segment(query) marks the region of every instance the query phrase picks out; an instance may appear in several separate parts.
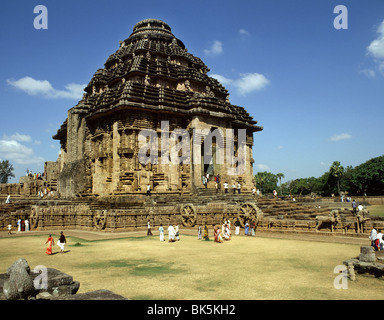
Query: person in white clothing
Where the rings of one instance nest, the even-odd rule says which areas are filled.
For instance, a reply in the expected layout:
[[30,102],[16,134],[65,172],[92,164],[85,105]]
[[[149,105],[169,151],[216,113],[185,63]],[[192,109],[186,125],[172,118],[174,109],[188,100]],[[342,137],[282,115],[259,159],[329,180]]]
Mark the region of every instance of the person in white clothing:
[[169,242],[175,242],[175,230],[173,226],[174,225],[170,225],[168,228],[169,240]]
[[383,239],[383,235],[381,231],[380,229],[377,235],[377,239],[379,240],[378,245],[378,250],[381,250],[379,251],[383,250],[384,244]]
[[239,235],[240,233],[240,222],[238,218],[237,221],[235,223],[235,235]]
[[159,229],[160,237],[160,241],[164,241],[164,229],[161,223]]
[[371,241],[371,245],[375,248],[375,252],[377,250],[375,242],[376,242],[377,236],[377,232],[374,226],[372,226],[371,232],[369,238]]

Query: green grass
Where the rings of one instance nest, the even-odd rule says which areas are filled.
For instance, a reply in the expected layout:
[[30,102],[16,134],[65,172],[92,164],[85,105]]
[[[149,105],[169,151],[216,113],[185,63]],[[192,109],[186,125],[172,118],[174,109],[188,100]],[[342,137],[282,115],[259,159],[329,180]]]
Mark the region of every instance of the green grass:
[[[384,279],[377,279],[371,276],[357,275],[357,281],[348,281],[348,290],[336,290],[332,284],[336,276],[332,271],[345,260],[357,256],[360,251],[360,246],[356,245],[254,237],[234,236],[233,240],[219,244],[212,241],[198,241],[197,236],[181,235],[181,241],[173,243],[159,241],[158,236],[88,241],[78,238],[67,237],[66,254],[45,255],[45,236],[29,236],[0,238],[0,274],[4,272],[18,258],[25,257],[32,271],[35,266],[40,265],[58,269],[72,276],[80,285],[79,293],[102,289],[106,289],[131,299],[150,300],[159,299],[211,300],[302,299],[360,299],[382,299],[381,295],[376,293],[383,287]],[[59,249],[55,244],[54,251],[58,253]]]
[[384,217],[384,205],[371,205],[367,207],[367,208],[371,216],[375,216]]

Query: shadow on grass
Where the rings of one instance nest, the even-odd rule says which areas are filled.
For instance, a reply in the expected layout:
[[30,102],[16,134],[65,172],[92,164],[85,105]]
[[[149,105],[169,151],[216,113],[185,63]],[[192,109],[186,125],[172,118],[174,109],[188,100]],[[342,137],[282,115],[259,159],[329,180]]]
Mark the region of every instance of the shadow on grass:
[[175,263],[165,263],[150,259],[125,260],[121,259],[122,260],[108,260],[99,262],[83,264],[78,265],[77,268],[94,269],[103,269],[120,268],[127,269],[123,271],[128,273],[127,275],[143,277],[141,276],[149,276],[149,277],[166,275],[167,274],[176,274],[180,273],[185,272],[185,268],[174,268],[173,265]]

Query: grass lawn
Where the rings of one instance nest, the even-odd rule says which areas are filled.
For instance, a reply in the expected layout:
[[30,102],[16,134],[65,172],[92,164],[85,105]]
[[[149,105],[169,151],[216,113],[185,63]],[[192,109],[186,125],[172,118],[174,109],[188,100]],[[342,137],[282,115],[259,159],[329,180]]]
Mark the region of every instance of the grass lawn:
[[[369,276],[357,275],[357,281],[348,281],[348,289],[334,289],[334,280],[337,275],[333,272],[335,267],[342,264],[342,261],[359,255],[360,246],[356,245],[254,237],[234,236],[233,240],[220,244],[210,241],[197,240],[196,236],[181,234],[181,241],[174,243],[160,242],[158,236],[146,237],[131,237],[119,239],[88,241],[77,238],[67,237],[66,254],[57,253],[50,256],[45,254],[45,246],[46,236],[37,235],[0,238],[0,273],[5,273],[7,268],[17,259],[22,257],[26,259],[31,269],[39,265],[55,268],[73,276],[80,284],[79,293],[102,289],[107,289],[128,298],[142,300],[157,300],[168,299],[177,300],[208,299],[245,300],[268,299],[382,299],[382,295],[378,294],[384,283],[382,279],[377,279]],[[54,252],[59,252],[59,247],[55,245]],[[57,233],[53,239],[59,239]]]
[[367,210],[368,210],[371,216],[380,216],[380,217],[384,216],[384,205],[369,205],[371,206],[367,206]]

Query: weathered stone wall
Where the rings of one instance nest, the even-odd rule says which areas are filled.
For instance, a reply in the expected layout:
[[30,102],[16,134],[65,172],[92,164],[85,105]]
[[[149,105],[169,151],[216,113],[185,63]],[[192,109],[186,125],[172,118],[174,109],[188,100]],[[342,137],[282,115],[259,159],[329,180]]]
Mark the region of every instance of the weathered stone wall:
[[72,198],[78,196],[83,193],[89,193],[89,182],[90,176],[87,175],[86,171],[86,167],[83,159],[71,162],[65,164],[59,176],[58,180],[58,184],[59,196],[63,198]]
[[337,211],[337,219],[333,219],[335,211],[328,208],[316,208],[287,201],[279,201],[263,198],[256,198],[250,194],[217,194],[212,190],[199,189],[199,195],[189,195],[165,194],[158,196],[133,195],[77,201],[51,200],[29,201],[0,205],[0,230],[6,230],[9,223],[13,225],[13,231],[17,227],[16,223],[18,219],[29,219],[31,230],[52,230],[75,229],[113,232],[139,230],[145,230],[149,219],[152,226],[156,228],[161,224],[165,226],[177,223],[181,226],[191,228],[201,225],[223,224],[224,219],[229,219],[234,227],[235,220],[239,219],[242,227],[246,221],[255,221],[257,230],[285,232],[311,232],[366,237],[373,223],[379,229],[384,227],[384,221],[376,218],[371,218],[360,220],[348,210]]

